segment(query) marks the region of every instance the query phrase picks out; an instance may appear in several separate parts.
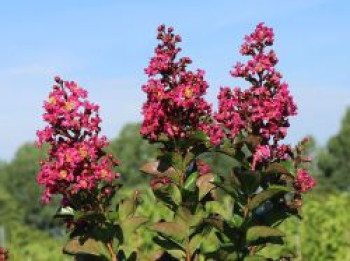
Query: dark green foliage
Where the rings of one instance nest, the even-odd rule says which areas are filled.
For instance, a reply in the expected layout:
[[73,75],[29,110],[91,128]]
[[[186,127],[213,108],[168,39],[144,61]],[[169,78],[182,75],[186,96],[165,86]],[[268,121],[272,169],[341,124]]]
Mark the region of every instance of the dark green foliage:
[[321,151],[319,158],[319,167],[321,171],[325,178],[321,180],[322,186],[326,189],[333,189],[345,191],[350,191],[350,174],[349,176],[350,168],[350,109],[348,109],[343,119],[341,127],[339,132],[328,141],[327,145],[325,150]]
[[54,233],[59,233],[57,222],[53,221],[52,215],[57,208],[58,204],[57,205],[58,200],[54,201],[47,207],[43,207],[41,200],[41,194],[42,190],[38,185],[36,181],[36,176],[39,170],[39,162],[46,156],[45,149],[38,149],[34,144],[28,143],[19,148],[13,160],[8,164],[3,167],[2,182],[14,199],[20,205],[23,212],[23,221],[27,224],[35,226],[42,229],[50,229]]

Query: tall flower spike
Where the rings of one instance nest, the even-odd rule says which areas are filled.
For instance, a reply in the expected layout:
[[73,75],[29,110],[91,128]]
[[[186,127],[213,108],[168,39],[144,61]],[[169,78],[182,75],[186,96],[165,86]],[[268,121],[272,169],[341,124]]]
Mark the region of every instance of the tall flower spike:
[[98,189],[98,185],[102,182],[110,182],[120,175],[113,171],[113,167],[117,165],[117,161],[103,151],[108,144],[105,136],[99,136],[101,120],[99,116],[99,106],[95,104],[91,103],[87,100],[87,91],[79,87],[75,82],[63,81],[60,77],[55,77],[56,84],[54,85],[47,101],[44,102],[44,106],[45,112],[42,119],[49,124],[42,130],[37,132],[37,143],[40,147],[46,141],[50,146],[47,159],[41,163],[41,169],[37,177],[38,183],[46,187],[42,196],[43,202],[48,202],[53,194],[62,194],[65,205],[71,196],[83,190],[88,191],[94,189]]
[[[289,117],[297,114],[297,108],[289,92],[287,84],[281,81],[282,75],[275,69],[278,59],[273,50],[267,50],[267,47],[273,45],[274,39],[274,34],[272,28],[266,27],[263,23],[259,23],[254,32],[246,36],[240,51],[242,55],[251,57],[246,63],[237,63],[231,73],[232,76],[245,79],[250,85],[249,89],[243,90],[236,88],[232,91],[229,87],[221,88],[218,98],[219,103],[218,111],[215,115],[215,119],[224,128],[227,138],[233,141],[237,135],[243,132],[247,134],[262,137],[261,145],[271,147],[264,149],[270,151],[271,157],[275,157],[288,158],[291,151],[291,147],[284,145],[281,148],[277,143],[286,137],[289,124]],[[261,147],[258,147],[254,159],[254,166],[265,158],[261,156]]]
[[205,101],[203,97],[206,93],[208,85],[204,78],[204,70],[198,70],[194,72],[187,70],[187,66],[191,63],[191,59],[187,57],[176,59],[181,49],[177,45],[181,40],[181,36],[173,34],[173,27],[166,28],[164,25],[158,26],[158,37],[160,43],[155,49],[155,55],[150,61],[149,66],[144,70],[149,78],[147,82],[142,88],[147,95],[147,100],[144,104],[142,113],[144,117],[141,130],[143,136],[151,141],[157,141],[160,136],[163,135],[171,140],[187,138],[190,134],[198,130],[209,131],[209,124],[211,117],[211,105]]

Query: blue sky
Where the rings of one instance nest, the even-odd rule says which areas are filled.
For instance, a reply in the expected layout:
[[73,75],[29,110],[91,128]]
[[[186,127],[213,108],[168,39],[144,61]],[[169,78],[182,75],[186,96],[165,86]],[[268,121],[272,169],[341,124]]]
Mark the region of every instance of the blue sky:
[[279,68],[288,83],[299,107],[299,116],[292,120],[288,141],[294,143],[307,134],[313,134],[321,145],[338,131],[341,118],[350,102],[349,66],[350,58],[350,1],[322,0],[212,1],[183,1],[158,1],[154,0],[144,1],[77,1],[64,0],[58,1],[14,1],[0,2],[0,91],[1,95],[0,110],[0,159],[10,160],[19,146],[25,142],[34,140],[36,130],[42,127],[42,103],[51,89],[53,75],[60,75],[66,79],[75,80],[89,91],[91,100],[101,105],[102,124],[103,132],[110,138],[116,137],[124,123],[140,120],[140,107],[145,97],[139,88],[146,79],[142,72],[153,52],[157,26],[162,23],[174,26],[183,39],[183,54],[193,58],[193,68],[205,68],[210,88],[208,99],[214,103],[219,87],[223,85],[237,86],[242,83],[230,77],[228,72],[236,61],[241,60],[238,52],[243,36],[253,30],[255,25],[262,21],[274,28],[276,36],[275,50],[280,59]]

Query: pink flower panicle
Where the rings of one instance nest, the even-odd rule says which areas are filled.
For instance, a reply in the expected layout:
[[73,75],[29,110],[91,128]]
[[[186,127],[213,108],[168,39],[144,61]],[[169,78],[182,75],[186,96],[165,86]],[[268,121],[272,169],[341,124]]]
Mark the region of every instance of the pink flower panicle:
[[248,131],[256,135],[262,136],[267,145],[271,139],[276,143],[280,140],[285,138],[289,124],[288,118],[297,114],[297,108],[292,97],[289,93],[288,84],[281,82],[282,75],[275,69],[278,59],[273,50],[266,52],[266,47],[271,46],[274,40],[274,34],[272,28],[269,28],[260,23],[252,34],[245,37],[245,41],[241,48],[241,53],[246,56],[252,56],[245,64],[237,63],[233,71],[231,71],[232,76],[242,78],[250,82],[251,87],[245,90],[238,88],[232,90],[229,88],[222,88],[218,96],[219,104],[219,109],[215,116],[216,120],[224,126],[228,132],[227,136],[230,140],[234,139],[237,134],[244,130]]
[[53,194],[61,194],[66,199],[82,190],[90,190],[96,188],[103,181],[110,182],[120,175],[112,170],[118,163],[111,155],[107,155],[103,150],[108,144],[106,137],[99,135],[101,120],[99,116],[99,106],[95,104],[91,103],[87,100],[87,91],[79,87],[75,82],[63,81],[60,77],[55,77],[56,85],[53,86],[53,90],[49,95],[49,99],[44,102],[44,106],[45,112],[42,119],[49,124],[42,130],[37,131],[37,145],[42,146],[44,142],[49,144],[48,158],[41,163],[41,169],[37,177],[38,183],[46,187],[42,197],[43,202],[48,202]]
[[[281,81],[282,75],[275,69],[278,59],[273,50],[266,50],[268,46],[273,45],[274,39],[274,34],[272,28],[266,27],[263,23],[259,23],[252,34],[245,37],[245,41],[241,47],[240,53],[251,58],[245,63],[237,63],[231,73],[233,77],[243,78],[250,83],[250,88],[243,90],[237,87],[232,90],[229,87],[221,88],[218,98],[218,111],[215,115],[216,122],[224,128],[226,137],[233,142],[235,137],[242,132],[262,137],[261,144],[264,146],[269,146],[270,157],[277,157],[281,159],[286,159],[290,158],[291,148],[285,145],[279,146],[278,142],[286,137],[289,124],[289,117],[297,114],[297,108],[289,92],[287,84]],[[256,164],[261,159],[261,148],[257,148],[253,157]]]
[[172,26],[166,29],[164,25],[158,26],[158,37],[160,43],[155,49],[155,54],[145,71],[149,78],[147,82],[142,88],[147,95],[147,100],[143,105],[143,109],[142,113],[144,117],[141,130],[143,136],[151,141],[157,141],[161,134],[170,139],[182,139],[186,138],[192,133],[199,130],[209,132],[209,122],[212,109],[210,104],[206,102],[203,97],[206,93],[208,85],[204,78],[205,74],[203,70],[198,70],[194,72],[187,70],[187,66],[192,62],[189,57],[176,58],[181,50],[177,45],[181,40],[180,36],[174,34]]
[[315,186],[316,183],[314,179],[311,175],[308,174],[307,170],[303,169],[302,169],[297,172],[297,177],[294,185],[296,190],[301,193],[306,193]]

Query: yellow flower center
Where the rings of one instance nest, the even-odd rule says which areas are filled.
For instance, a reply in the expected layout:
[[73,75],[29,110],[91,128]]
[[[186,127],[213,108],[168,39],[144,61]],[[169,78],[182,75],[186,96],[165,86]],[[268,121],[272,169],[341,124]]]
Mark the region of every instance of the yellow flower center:
[[79,152],[82,158],[86,158],[88,155],[87,149],[86,151],[84,148],[80,148]]
[[106,169],[103,169],[101,172],[101,177],[103,177],[103,178],[107,176],[108,172]]
[[56,98],[54,97],[50,97],[49,99],[49,103],[53,105],[57,104],[56,103]]
[[64,156],[66,157],[65,158],[67,162],[71,162],[72,160],[71,156],[68,154]]
[[190,88],[186,88],[185,91],[185,97],[187,98],[191,98],[193,94],[193,90]]
[[75,102],[71,102],[69,101],[65,103],[65,106],[66,110],[71,111],[73,110],[75,104],[73,103]]
[[161,91],[157,91],[157,97],[158,99],[162,99],[162,92]]
[[60,176],[63,180],[64,179],[67,177],[68,173],[66,170],[61,170],[60,172]]

